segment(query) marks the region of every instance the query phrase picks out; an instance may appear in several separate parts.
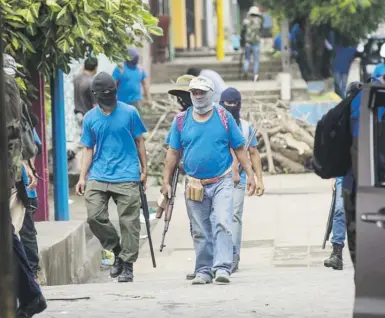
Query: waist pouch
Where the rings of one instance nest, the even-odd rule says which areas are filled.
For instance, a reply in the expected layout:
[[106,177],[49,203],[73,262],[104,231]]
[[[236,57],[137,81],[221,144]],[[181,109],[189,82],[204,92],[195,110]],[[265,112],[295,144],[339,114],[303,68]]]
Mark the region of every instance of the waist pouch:
[[215,183],[232,171],[231,167],[225,171],[221,176],[208,179],[197,179],[190,176],[187,176],[186,192],[186,198],[191,200],[196,201],[202,202],[204,197],[204,188],[203,186]]

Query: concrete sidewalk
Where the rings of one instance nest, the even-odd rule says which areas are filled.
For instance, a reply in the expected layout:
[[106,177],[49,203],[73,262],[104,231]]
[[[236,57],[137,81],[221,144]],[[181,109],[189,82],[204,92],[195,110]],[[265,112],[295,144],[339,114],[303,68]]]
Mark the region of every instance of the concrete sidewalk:
[[[330,255],[330,246],[324,252],[321,247],[331,196],[331,181],[324,181],[312,174],[282,175],[265,177],[266,194],[261,198],[255,197],[247,198],[245,203],[243,247],[241,255],[240,272],[233,275],[230,286],[192,286],[185,278],[185,274],[193,270],[195,258],[182,194],[183,190],[179,185],[174,213],[166,240],[166,247],[162,253],[158,252],[163,228],[163,220],[159,221],[153,232],[153,239],[156,250],[157,268],[153,270],[147,244],[143,245],[138,261],[135,265],[135,283],[127,285],[113,282],[108,276],[107,271],[94,280],[95,284],[70,286],[48,287],[44,289],[47,299],[58,299],[49,301],[49,309],[41,317],[151,317],[171,317],[176,315],[188,317],[294,317],[350,317],[353,304],[353,272],[348,254],[345,253],[345,271],[334,271],[323,267],[323,260]],[[90,297],[90,299],[71,301],[70,297]]]

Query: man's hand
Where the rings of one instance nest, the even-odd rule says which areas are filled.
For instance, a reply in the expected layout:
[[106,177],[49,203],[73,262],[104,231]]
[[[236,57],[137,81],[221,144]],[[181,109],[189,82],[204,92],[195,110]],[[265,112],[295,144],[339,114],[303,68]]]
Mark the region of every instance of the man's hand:
[[81,178],[80,178],[76,186],[76,194],[80,196],[83,196],[85,192],[85,180]]
[[171,194],[172,190],[170,184],[167,182],[163,182],[163,184],[161,188],[161,191],[160,191],[166,198],[171,199]]
[[264,193],[264,185],[262,180],[258,180],[257,182],[256,180],[256,190],[255,194],[258,196],[262,196]]
[[233,181],[235,186],[237,186],[240,182],[240,176],[239,172],[233,171]]
[[141,176],[141,181],[143,184],[144,191],[146,191],[147,187],[146,188],[147,178],[147,171],[142,171]]
[[35,190],[37,186],[37,181],[38,181],[32,170],[28,165],[26,168],[26,170],[28,177],[29,182],[28,186],[28,190]]
[[247,181],[247,190],[248,196],[252,196],[255,193],[256,189],[256,184],[254,178],[248,178]]

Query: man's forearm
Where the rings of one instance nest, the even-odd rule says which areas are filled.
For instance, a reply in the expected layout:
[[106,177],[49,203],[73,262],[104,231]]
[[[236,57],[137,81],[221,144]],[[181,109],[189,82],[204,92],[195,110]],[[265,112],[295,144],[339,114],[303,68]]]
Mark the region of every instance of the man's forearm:
[[165,164],[164,170],[163,177],[164,182],[166,182],[170,183],[172,175],[177,165],[179,158],[179,152],[173,149],[169,148],[166,155]]
[[145,139],[141,136],[136,140],[136,144],[138,152],[140,162],[141,166],[141,172],[143,173],[147,173],[147,158],[144,140]]
[[91,165],[93,156],[93,149],[91,148],[84,147],[82,153],[81,166],[80,175],[80,179],[85,179]]
[[244,146],[234,150],[234,152],[239,162],[249,178],[252,178],[253,176],[253,172],[251,164]]
[[237,158],[233,150],[231,149],[230,149],[232,157],[233,157],[232,169],[233,173],[239,173],[239,169],[238,167],[239,163]]
[[262,181],[262,165],[260,155],[258,151],[257,150],[253,150],[255,151],[250,152],[250,156],[252,167],[256,176],[257,176],[258,181]]

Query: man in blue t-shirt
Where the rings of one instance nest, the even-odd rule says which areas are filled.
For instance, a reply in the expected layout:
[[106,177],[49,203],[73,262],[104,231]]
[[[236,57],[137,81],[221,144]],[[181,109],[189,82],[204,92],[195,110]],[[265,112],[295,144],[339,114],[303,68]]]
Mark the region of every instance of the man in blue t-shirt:
[[[38,245],[36,236],[37,234],[34,219],[34,215],[37,209],[38,205],[37,190],[29,188],[29,180],[27,172],[23,164],[22,169],[22,177],[25,187],[28,198],[28,206],[26,206],[25,214],[23,223],[22,227],[20,231],[20,238],[25,250],[26,255],[30,264],[32,270],[36,278],[40,268],[39,267],[39,258]],[[39,149],[41,149],[41,141],[37,134],[34,128],[34,140]]]
[[[100,241],[103,248],[114,252],[115,260],[110,272],[112,278],[118,277],[118,282],[133,282],[133,263],[138,259],[140,228],[140,202],[139,181],[145,184],[147,177],[147,162],[143,134],[147,131],[135,107],[117,101],[116,92],[116,85],[111,75],[103,72],[95,77],[92,86],[98,105],[86,114],[84,118],[81,142],[84,147],[79,181],[76,187],[77,195],[85,195],[88,217],[88,222],[93,233]],[[109,220],[108,203],[111,197],[117,205],[122,238],[119,237],[115,228]],[[86,178],[87,180],[87,188],[85,192]]]
[[135,49],[129,49],[128,54],[131,60],[127,60],[121,67],[117,66],[114,70],[112,75],[117,85],[117,95],[118,101],[134,106],[139,110],[142,102],[142,86],[143,90],[144,96],[147,102],[149,102],[151,98],[149,88],[149,81],[148,77],[146,73],[142,67],[138,66],[139,59],[139,55]]
[[342,98],[346,97],[345,96],[347,83],[349,71],[352,63],[357,53],[356,48],[352,46],[334,45],[333,49],[334,55],[332,64],[332,68],[334,80],[335,93]]
[[[169,136],[169,147],[166,158],[163,183],[161,191],[164,195],[169,197],[171,192],[170,181],[174,170],[179,161],[181,151],[183,156],[183,166],[187,175],[186,192],[186,205],[188,214],[191,221],[196,259],[196,276],[193,280],[192,284],[202,284],[211,283],[214,274],[216,283],[229,283],[233,257],[232,230],[233,202],[232,155],[229,148],[234,150],[235,155],[243,167],[248,177],[247,181],[248,195],[254,194],[256,186],[251,165],[244,148],[245,140],[230,113],[220,106],[213,104],[214,92],[214,85],[209,78],[201,76],[192,79],[189,85],[193,106],[183,113],[177,115],[172,124]],[[212,222],[211,218],[212,214],[216,215]]]
[[[246,184],[246,174],[243,169],[239,176],[238,163],[234,155],[233,168],[233,178],[236,185],[234,191],[234,195],[233,238],[233,262],[232,273],[238,270],[242,237],[242,222],[244,201]],[[244,120],[240,118],[241,102],[241,94],[237,89],[230,87],[222,92],[220,103],[225,109],[231,113],[243,135],[247,141],[253,132],[252,126]],[[257,178],[256,194],[260,196],[264,193],[264,187],[262,177],[262,168],[261,159],[258,150],[256,149],[257,143],[257,139],[255,135],[251,140],[248,151],[253,170]]]

